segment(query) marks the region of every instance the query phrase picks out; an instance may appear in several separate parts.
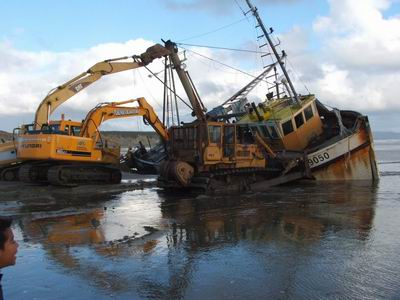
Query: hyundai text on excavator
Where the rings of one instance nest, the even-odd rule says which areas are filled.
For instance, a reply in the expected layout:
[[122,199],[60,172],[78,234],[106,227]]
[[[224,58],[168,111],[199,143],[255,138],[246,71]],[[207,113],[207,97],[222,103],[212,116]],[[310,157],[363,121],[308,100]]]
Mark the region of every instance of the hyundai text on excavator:
[[[155,59],[163,57],[169,53],[163,46],[156,44],[148,48],[143,54],[110,59],[95,64],[91,68],[52,90],[48,94],[41,102],[36,111],[34,120],[32,124],[22,125],[18,132],[18,136],[28,138],[32,130],[40,131],[43,125],[46,132],[49,119],[53,111],[63,103],[84,89],[104,76],[124,71],[143,67],[149,64]],[[18,155],[16,147],[18,138],[14,133],[13,141],[2,144],[0,144],[0,180],[14,180],[18,179],[18,171],[23,161]],[[133,62],[128,60],[133,58]]]
[[[24,182],[47,182],[54,185],[67,185],[99,183],[119,183],[121,179],[121,172],[118,167],[120,156],[120,145],[113,145],[102,139],[99,129],[100,125],[107,120],[137,116],[142,116],[157,132],[165,143],[168,139],[168,134],[167,130],[157,116],[153,109],[144,98],[139,98],[121,102],[103,103],[98,105],[88,113],[83,122],[77,122],[69,120],[52,121],[42,126],[41,130],[30,130],[19,136],[17,144],[18,158],[26,162],[19,168],[19,179]],[[135,107],[125,105],[130,103],[136,103]]]

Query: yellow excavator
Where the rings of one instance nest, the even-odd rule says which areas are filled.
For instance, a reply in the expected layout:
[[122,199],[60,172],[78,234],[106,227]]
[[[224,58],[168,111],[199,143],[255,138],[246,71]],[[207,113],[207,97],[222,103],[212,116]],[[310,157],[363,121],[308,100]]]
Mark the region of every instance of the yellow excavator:
[[[91,183],[118,183],[121,179],[121,173],[118,167],[120,156],[120,145],[113,145],[102,139],[99,129],[100,125],[107,120],[137,116],[142,116],[146,122],[150,124],[165,143],[169,139],[168,132],[153,109],[143,97],[120,102],[104,103],[98,105],[88,113],[85,119],[81,122],[72,121],[63,119],[59,121],[50,121],[42,126],[40,130],[27,131],[17,139],[17,158],[25,162],[19,169],[19,179],[24,182],[47,182],[54,185],[86,184]],[[125,104],[137,104],[131,107]]]
[[160,58],[168,54],[170,52],[158,43],[148,48],[143,54],[110,59],[95,64],[85,72],[80,74],[63,84],[50,91],[46,97],[41,102],[36,111],[34,120],[32,124],[22,125],[18,131],[17,137],[14,133],[13,141],[0,144],[0,180],[16,180],[18,177],[18,172],[22,161],[18,158],[16,146],[16,140],[20,137],[28,138],[30,134],[41,130],[43,125],[46,130],[46,127],[50,123],[49,119],[54,110],[69,99],[84,89],[104,76],[124,71],[143,67],[149,64],[155,59]]

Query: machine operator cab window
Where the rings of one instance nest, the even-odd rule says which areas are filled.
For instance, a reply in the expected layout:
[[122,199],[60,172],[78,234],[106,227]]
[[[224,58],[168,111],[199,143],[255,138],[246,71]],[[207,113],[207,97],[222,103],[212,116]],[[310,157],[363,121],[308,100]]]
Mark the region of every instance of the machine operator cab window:
[[23,133],[30,134],[36,133],[39,131],[35,130],[34,129],[34,124],[25,124],[20,127],[22,128],[16,128],[18,136],[20,134],[25,134]]
[[209,139],[209,143],[212,144],[221,144],[221,126],[209,125],[208,127]]
[[80,126],[71,126],[71,135],[76,136],[80,136],[81,128]]
[[196,147],[197,135],[197,127],[193,126],[187,126],[183,127],[176,127],[172,129],[172,139],[175,146],[176,147],[182,149],[195,149]]
[[60,124],[43,124],[40,131],[42,132],[40,133],[49,134],[60,133]]

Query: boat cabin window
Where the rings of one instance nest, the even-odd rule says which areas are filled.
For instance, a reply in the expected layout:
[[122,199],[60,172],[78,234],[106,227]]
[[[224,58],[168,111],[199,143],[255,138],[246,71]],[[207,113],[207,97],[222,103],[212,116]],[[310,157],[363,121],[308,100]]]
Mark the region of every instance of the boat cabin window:
[[252,126],[251,129],[254,135],[257,131],[262,137],[269,139],[275,139],[279,138],[278,134],[274,126],[273,125],[269,126],[265,125],[261,125],[257,126]]
[[[258,133],[260,136],[264,136],[264,134],[262,134],[260,128],[263,126],[251,126],[250,128],[252,135],[253,136],[254,136]],[[268,138],[269,136],[267,135],[266,137]]]
[[269,128],[270,134],[271,132],[271,137],[274,139],[278,139],[279,137],[279,136],[275,127],[276,126],[268,126]]
[[304,109],[304,113],[306,121],[307,121],[313,117],[313,114],[312,105],[310,105]]
[[287,121],[282,124],[282,128],[284,135],[287,135],[294,131],[292,121],[291,119]]
[[208,126],[209,136],[209,142],[212,143],[221,143],[221,126],[216,126],[210,125]]
[[237,140],[239,144],[252,144],[255,142],[253,136],[253,135],[249,127],[247,126],[238,126],[237,129]]
[[266,138],[270,138],[270,134],[266,126],[265,125],[261,125],[260,127],[259,125],[259,130],[258,130],[261,135],[262,136]]
[[295,119],[296,127],[299,128],[304,124],[304,121],[302,112],[301,112],[297,115],[296,115],[294,119]]

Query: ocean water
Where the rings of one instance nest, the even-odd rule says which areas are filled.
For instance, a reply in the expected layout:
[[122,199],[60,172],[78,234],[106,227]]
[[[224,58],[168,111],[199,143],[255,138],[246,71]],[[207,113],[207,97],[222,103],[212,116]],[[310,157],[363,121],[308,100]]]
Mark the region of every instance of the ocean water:
[[84,193],[61,189],[48,191],[45,187],[25,187],[25,191],[13,192],[4,189],[0,196],[0,208],[3,214],[13,216],[15,220],[13,227],[20,246],[16,266],[4,269],[3,289],[6,299],[400,299],[400,140],[376,140],[375,144],[381,176],[379,183],[361,182],[330,184],[319,184],[314,182],[276,187],[265,193],[212,197],[165,194],[156,188],[110,192],[88,190]]

